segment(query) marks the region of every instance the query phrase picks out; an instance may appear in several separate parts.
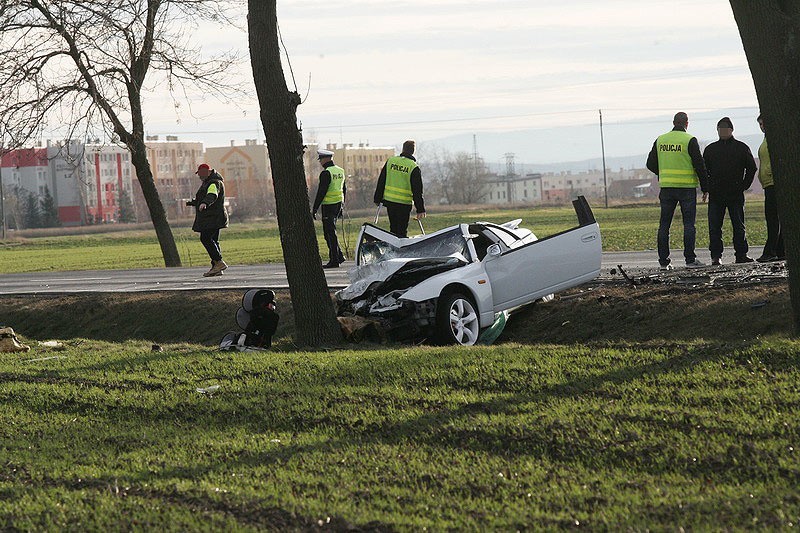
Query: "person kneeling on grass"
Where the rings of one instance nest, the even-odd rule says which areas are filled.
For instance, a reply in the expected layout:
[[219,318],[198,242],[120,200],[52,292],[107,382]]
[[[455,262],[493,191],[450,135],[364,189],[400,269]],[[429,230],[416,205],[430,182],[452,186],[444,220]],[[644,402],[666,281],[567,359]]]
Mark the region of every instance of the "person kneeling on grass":
[[195,219],[192,227],[193,231],[200,233],[200,240],[210,256],[211,262],[211,269],[202,275],[205,277],[220,276],[228,266],[222,258],[219,242],[219,230],[228,226],[228,215],[224,206],[224,178],[208,165],[204,163],[198,166],[196,173],[202,182],[193,200],[189,201],[186,205],[195,207]]

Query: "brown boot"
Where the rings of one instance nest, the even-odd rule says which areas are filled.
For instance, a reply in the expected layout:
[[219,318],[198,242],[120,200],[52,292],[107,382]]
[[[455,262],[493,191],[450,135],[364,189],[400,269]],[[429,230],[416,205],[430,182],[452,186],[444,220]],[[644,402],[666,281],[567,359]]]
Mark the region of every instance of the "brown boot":
[[213,261],[213,265],[209,271],[203,274],[204,278],[205,277],[217,276],[222,275],[222,271],[228,268],[228,265],[222,260],[217,261]]

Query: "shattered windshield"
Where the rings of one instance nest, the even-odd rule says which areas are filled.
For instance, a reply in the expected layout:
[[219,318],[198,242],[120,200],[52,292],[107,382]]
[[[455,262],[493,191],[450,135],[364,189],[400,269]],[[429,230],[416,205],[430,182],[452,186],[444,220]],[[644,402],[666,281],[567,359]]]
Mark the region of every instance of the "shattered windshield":
[[359,264],[363,266],[397,258],[408,259],[414,259],[446,257],[459,253],[463,258],[467,258],[467,243],[459,226],[443,233],[408,244],[399,248],[389,243],[371,235],[365,233],[359,247]]

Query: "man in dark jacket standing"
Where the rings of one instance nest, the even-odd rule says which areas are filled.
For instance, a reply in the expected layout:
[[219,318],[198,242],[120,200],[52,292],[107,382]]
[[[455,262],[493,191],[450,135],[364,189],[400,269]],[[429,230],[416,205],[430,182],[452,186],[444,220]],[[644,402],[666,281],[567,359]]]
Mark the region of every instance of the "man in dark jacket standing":
[[414,158],[415,140],[408,140],[404,142],[401,155],[389,158],[380,173],[374,196],[374,204],[385,205],[390,224],[390,232],[399,237],[407,238],[407,230],[412,203],[415,207],[417,220],[426,217],[424,204],[421,171]]
[[222,176],[203,162],[198,168],[196,172],[202,183],[196,193],[194,200],[188,201],[187,205],[195,207],[195,219],[192,227],[193,231],[200,233],[200,239],[211,259],[211,269],[202,275],[205,277],[220,276],[228,266],[223,260],[219,244],[219,230],[228,226],[228,215],[224,207],[224,181]]
[[726,209],[733,228],[733,240],[736,263],[746,263],[754,261],[748,255],[749,246],[747,241],[744,217],[745,192],[752,184],[757,168],[754,158],[748,146],[733,137],[733,124],[729,117],[723,117],[717,124],[719,139],[706,147],[703,156],[709,175],[709,203],[708,207],[709,245],[713,265],[720,265],[724,248],[722,238],[722,227]]

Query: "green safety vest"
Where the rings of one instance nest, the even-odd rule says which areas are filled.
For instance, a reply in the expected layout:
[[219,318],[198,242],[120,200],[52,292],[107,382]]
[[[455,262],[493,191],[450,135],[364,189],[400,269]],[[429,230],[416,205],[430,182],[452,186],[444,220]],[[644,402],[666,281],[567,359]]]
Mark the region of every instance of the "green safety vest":
[[688,152],[688,145],[693,136],[683,131],[673,130],[658,137],[656,143],[659,171],[659,183],[662,188],[694,188],[698,186],[699,180]]
[[763,188],[764,188],[774,185],[773,174],[772,175],[771,165],[766,138],[765,137],[758,150],[759,162],[759,169],[758,178]]
[[345,176],[344,169],[335,165],[333,165],[325,168],[330,173],[331,179],[327,191],[322,201],[322,205],[329,205],[343,202],[343,191]]
[[410,179],[412,171],[419,166],[412,160],[402,156],[395,156],[388,159],[386,165],[386,179],[383,198],[385,200],[397,203],[411,205],[413,198]]

